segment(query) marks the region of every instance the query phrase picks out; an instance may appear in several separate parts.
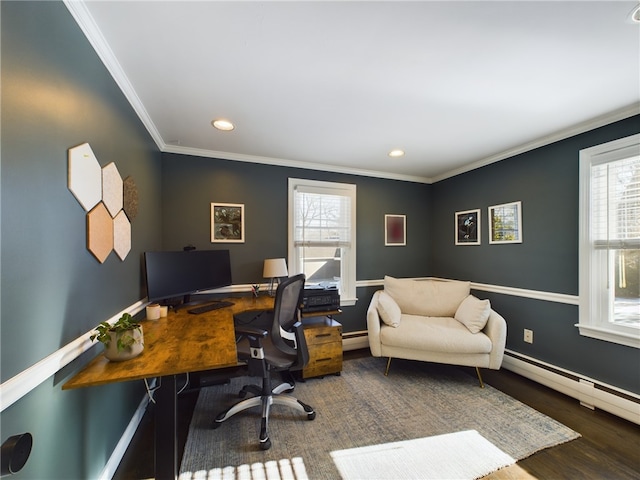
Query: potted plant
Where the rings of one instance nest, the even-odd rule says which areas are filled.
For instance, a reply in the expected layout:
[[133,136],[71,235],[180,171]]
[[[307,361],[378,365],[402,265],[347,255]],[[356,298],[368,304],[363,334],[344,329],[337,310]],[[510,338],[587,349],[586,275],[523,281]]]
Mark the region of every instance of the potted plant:
[[124,313],[113,325],[103,321],[96,327],[95,332],[90,338],[92,340],[96,339],[106,346],[104,354],[106,358],[112,361],[121,361],[133,358],[141,353],[144,347],[143,340],[142,326],[137,322],[133,318],[129,313]]

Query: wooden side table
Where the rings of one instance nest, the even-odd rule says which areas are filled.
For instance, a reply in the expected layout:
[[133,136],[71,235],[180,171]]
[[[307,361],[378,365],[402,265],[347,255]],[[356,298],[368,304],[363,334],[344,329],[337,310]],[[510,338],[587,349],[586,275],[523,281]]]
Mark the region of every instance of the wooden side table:
[[307,365],[302,371],[302,378],[304,379],[331,374],[335,374],[339,375],[342,369],[343,348],[342,345],[342,325],[330,316],[324,315],[309,317],[303,318],[302,322],[304,327],[304,332],[310,357]]

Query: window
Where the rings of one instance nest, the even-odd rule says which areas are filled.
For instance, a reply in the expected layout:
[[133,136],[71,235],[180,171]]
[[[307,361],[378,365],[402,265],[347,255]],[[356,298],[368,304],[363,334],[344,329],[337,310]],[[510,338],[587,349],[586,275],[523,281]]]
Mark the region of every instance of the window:
[[356,300],[355,290],[356,246],[356,185],[333,183],[289,178],[289,269],[293,274],[302,273],[306,275],[308,285],[337,286],[340,292],[342,305],[354,305]]
[[640,348],[640,157],[640,134],[580,151],[580,317],[578,326],[582,335]]

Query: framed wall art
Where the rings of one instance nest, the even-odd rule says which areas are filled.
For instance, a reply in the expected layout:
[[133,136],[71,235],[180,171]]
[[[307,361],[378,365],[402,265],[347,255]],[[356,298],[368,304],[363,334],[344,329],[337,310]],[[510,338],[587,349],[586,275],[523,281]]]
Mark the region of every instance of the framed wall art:
[[512,243],[522,243],[522,224],[521,201],[508,203],[488,207],[489,229],[489,244]]
[[215,203],[211,203],[211,243],[244,243],[245,239],[245,227],[244,204]]
[[385,214],[385,246],[406,246],[406,215]]
[[480,228],[480,209],[474,210],[455,212],[455,245],[481,245]]

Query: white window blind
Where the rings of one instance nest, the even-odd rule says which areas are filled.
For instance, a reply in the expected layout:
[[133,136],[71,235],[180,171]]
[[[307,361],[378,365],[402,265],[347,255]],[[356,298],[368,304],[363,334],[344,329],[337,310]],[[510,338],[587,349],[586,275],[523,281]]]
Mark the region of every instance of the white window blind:
[[591,237],[595,248],[602,249],[640,249],[640,155],[620,160],[592,165],[591,172]]
[[294,246],[332,246],[339,247],[351,245],[351,200],[350,196],[321,193],[318,189],[306,186],[296,186],[295,191],[295,213],[294,217],[295,225]]

